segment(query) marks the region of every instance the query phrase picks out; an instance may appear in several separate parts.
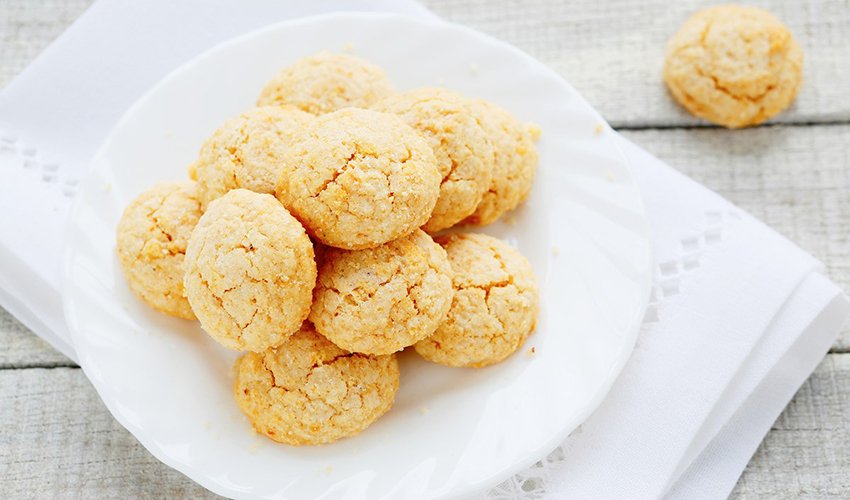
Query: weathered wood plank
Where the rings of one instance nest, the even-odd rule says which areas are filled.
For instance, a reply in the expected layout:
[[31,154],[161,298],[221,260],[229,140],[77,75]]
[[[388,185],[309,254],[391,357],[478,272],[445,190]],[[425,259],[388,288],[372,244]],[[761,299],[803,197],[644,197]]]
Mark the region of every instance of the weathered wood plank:
[[0,307],[0,359],[0,369],[33,366],[49,367],[56,366],[67,366],[74,363],[35,335],[6,311]]
[[[625,0],[617,2],[578,2],[454,0],[424,0],[438,14],[512,42],[561,72],[615,125],[628,127],[692,125],[696,123],[668,99],[659,78],[664,42],[689,13],[710,2],[703,0],[676,2]],[[6,497],[204,497],[209,495],[179,474],[157,462],[109,416],[80,370],[59,368],[50,370],[0,370],[0,489]],[[850,285],[848,232],[848,127],[776,128],[731,133],[717,130],[633,131],[626,134],[678,168],[720,192],[826,262],[831,277],[846,288]],[[850,490],[850,431],[847,426],[850,403],[841,389],[850,386],[850,354],[831,354],[779,419],[742,476],[733,498],[815,497],[841,498]],[[844,95],[850,64],[845,35],[850,18],[846,0],[807,2],[777,0],[755,2],[767,6],[791,27],[806,52],[806,84],[794,108],[779,117],[779,121],[798,123],[849,120],[850,106]],[[0,88],[20,71],[93,0],[5,0],[0,3]],[[68,362],[0,309],[0,366],[62,365]],[[836,348],[850,350],[850,331],[846,330]]]
[[[666,41],[692,13],[701,8],[718,4],[713,0],[693,0],[672,2],[660,0],[638,0],[557,2],[541,0],[491,2],[487,0],[424,0],[425,4],[442,17],[477,29],[512,43],[544,62],[563,75],[616,127],[635,127],[702,124],[679,108],[667,94],[660,77]],[[845,0],[822,0],[815,2],[792,0],[755,0],[746,4],[766,7],[789,26],[804,51],[805,57],[804,75],[805,83],[794,106],[775,120],[783,122],[847,121],[850,117],[850,102],[846,98],[846,82],[850,76],[850,54],[847,50],[846,33],[850,20],[850,8]]]
[[93,0],[4,0],[0,5],[0,89],[24,68],[59,35],[91,4]]
[[110,415],[80,369],[57,368],[47,369],[0,370],[0,487],[4,498],[214,498],[210,494],[175,471],[157,461]]
[[[111,417],[79,369],[58,368],[48,369],[0,370],[0,488],[8,498],[173,498],[177,497],[212,498],[209,494],[178,473],[161,464]],[[850,455],[850,427],[846,424],[850,409],[850,397],[843,388],[850,386],[850,354],[831,354],[802,388],[777,422],[745,472],[735,491],[734,498],[796,498],[803,495],[838,498],[850,490]]]
[[[517,45],[564,75],[613,125],[633,127],[700,123],[681,110],[667,95],[659,77],[665,42],[688,16],[699,8],[717,3],[710,0],[671,2],[660,0],[620,0],[616,3],[592,1],[572,2],[554,2],[543,0],[493,2],[485,0],[424,0],[424,4],[446,19],[476,28]],[[801,2],[794,0],[763,0],[749,3],[766,7],[789,25],[806,53],[805,85],[794,107],[776,120],[784,122],[850,121],[850,102],[846,99],[844,82],[850,78],[850,56],[846,49],[846,28],[850,23],[850,10],[845,0],[821,0],[817,2]],[[4,0],[0,6],[0,87],[23,68],[90,4],[92,0]]]
[[774,425],[754,456],[739,481],[732,497],[742,499],[787,498],[847,498],[850,492],[850,394],[847,390],[850,385],[850,354],[831,354],[819,367],[801,389]]
[[[850,142],[850,126],[833,125],[804,127],[775,126],[736,131],[717,129],[690,129],[625,131],[624,135],[693,178],[719,193],[793,241],[825,263],[828,276],[846,290],[850,288]],[[838,349],[850,349],[850,326],[847,326],[834,347]]]

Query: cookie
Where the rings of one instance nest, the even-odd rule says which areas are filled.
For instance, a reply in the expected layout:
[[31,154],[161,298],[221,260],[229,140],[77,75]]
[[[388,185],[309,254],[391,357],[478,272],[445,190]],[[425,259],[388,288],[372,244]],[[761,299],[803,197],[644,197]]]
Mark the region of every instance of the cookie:
[[418,229],[410,235],[371,249],[351,251],[330,249],[324,254],[324,262],[319,272],[310,318],[319,332],[340,347],[349,351],[371,354],[389,354],[400,350],[432,334],[448,312],[453,294],[451,270],[445,250],[426,233]]
[[728,128],[745,127],[763,122],[788,107],[795,97],[802,83],[803,53],[788,29],[770,13],[759,8],[725,5],[702,10],[694,14],[668,42],[663,77],[673,97],[692,114]]
[[121,267],[130,288],[142,301],[160,312],[186,319],[196,319],[184,294],[183,279],[185,254],[188,240],[202,213],[194,183],[160,183],[141,194],[126,207],[118,224],[116,249]]
[[482,234],[463,233],[450,235],[436,239],[445,248],[454,273],[453,284],[455,291],[451,307],[444,321],[433,334],[415,345],[416,352],[429,361],[449,366],[464,367],[481,367],[500,362],[518,349],[534,329],[538,312],[538,295],[535,277],[528,261],[514,249],[502,241]]
[[227,121],[204,142],[198,158],[190,169],[190,176],[198,181],[199,197],[204,208],[213,200],[233,189],[244,188],[260,193],[273,194],[284,154],[291,143],[293,134],[304,127],[313,117],[309,114],[296,109],[276,106],[266,106],[253,109]]
[[273,196],[236,188],[211,203],[191,235],[186,253],[185,291],[194,312],[209,335],[226,347],[237,350],[261,351],[278,345],[298,329],[309,312],[317,273],[312,244],[303,228]]
[[431,217],[423,227],[427,232],[432,233],[454,225],[473,213],[490,186],[494,161],[493,148],[484,129],[472,111],[470,101],[458,94],[444,89],[432,88],[422,88],[389,97],[375,105],[373,109],[396,114],[425,137],[435,154],[442,179],[440,195]]
[[249,353],[236,360],[234,392],[237,404],[258,432],[276,441],[292,445],[312,445],[328,443],[360,433],[390,409],[399,385],[399,368],[394,355],[374,356],[345,352],[320,335],[306,321],[301,329],[278,347],[259,353]]
[[366,108],[383,98],[393,93],[393,88],[384,72],[378,67],[362,59],[349,55],[324,52],[312,56],[306,57],[283,69],[264,87],[257,102],[257,106],[274,105],[289,105],[313,114],[324,114],[346,107],[357,107]]
[[485,225],[494,222],[507,212],[514,209],[526,199],[531,189],[536,169],[538,158],[535,142],[539,135],[539,129],[534,125],[521,122],[506,110],[492,103],[482,100],[474,100],[473,108],[493,147],[494,157],[491,184],[473,213],[464,220],[464,224]]
[[289,151],[277,185],[277,197],[304,225],[310,234],[329,246],[348,249],[371,248],[408,234],[427,221],[439,194],[440,178],[433,152],[423,138],[396,116],[358,108],[346,108],[317,118],[305,129]]

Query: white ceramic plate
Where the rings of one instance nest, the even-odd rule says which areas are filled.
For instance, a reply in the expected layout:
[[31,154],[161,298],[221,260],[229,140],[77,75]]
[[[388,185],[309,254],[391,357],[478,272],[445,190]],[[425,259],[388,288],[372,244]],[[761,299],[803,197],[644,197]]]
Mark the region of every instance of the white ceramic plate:
[[[506,44],[460,26],[388,15],[335,14],[274,25],[218,46],[172,73],[127,111],[97,155],[89,178],[83,184],[71,216],[65,264],[64,308],[80,362],[110,411],[153,455],[216,493],[233,497],[318,498],[408,498],[457,496],[490,486],[540,459],[564,440],[601,401],[631,353],[648,296],[651,272],[647,226],[640,195],[607,124],[564,80],[527,55]],[[537,330],[521,351],[502,364],[484,369],[452,369],[430,364],[407,352],[401,355],[401,387],[392,411],[359,436],[321,447],[287,447],[255,435],[235,405],[231,392],[231,364],[236,355],[212,342],[195,323],[159,315],[136,300],[126,286],[114,254],[115,227],[124,207],[138,194],[158,181],[183,179],[204,138],[227,118],[251,107],[261,87],[279,68],[313,52],[347,48],[383,67],[400,90],[435,84],[494,101],[541,127],[540,162],[531,197],[511,222],[481,229],[515,244],[533,265],[540,282],[542,308]]]

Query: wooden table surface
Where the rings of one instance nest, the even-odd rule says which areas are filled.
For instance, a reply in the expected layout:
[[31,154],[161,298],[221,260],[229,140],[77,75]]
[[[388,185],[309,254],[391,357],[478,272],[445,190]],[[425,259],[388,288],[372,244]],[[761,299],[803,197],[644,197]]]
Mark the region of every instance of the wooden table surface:
[[[713,2],[648,0],[521,1],[517,0],[426,0],[426,4],[444,18],[476,28],[517,45],[560,72],[624,135],[755,215],[823,261],[830,277],[847,290],[850,283],[850,40],[850,0],[797,1],[782,0],[750,2],[770,9],[789,26],[805,51],[805,84],[794,106],[767,126],[730,132],[698,122],[678,108],[667,95],[659,77],[665,41],[694,10]],[[80,369],[0,309],[0,491],[4,498],[37,497],[201,497],[209,494],[180,474],[159,463],[109,415]],[[850,498],[850,328],[846,328],[829,353],[774,425],[739,481],[733,496],[737,498]],[[12,79],[90,4],[91,0],[3,0],[0,4],[0,88]]]

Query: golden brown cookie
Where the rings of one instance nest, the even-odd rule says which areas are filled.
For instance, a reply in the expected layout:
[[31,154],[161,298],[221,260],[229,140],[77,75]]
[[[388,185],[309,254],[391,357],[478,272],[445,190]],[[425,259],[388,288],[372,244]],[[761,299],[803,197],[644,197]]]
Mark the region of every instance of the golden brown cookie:
[[730,128],[738,128],[761,123],[785,109],[794,99],[802,83],[803,54],[789,30],[769,12],[757,8],[732,5],[723,5],[702,10],[693,15],[668,42],[663,76],[671,93],[678,102],[696,116]]
[[393,88],[385,74],[380,68],[362,59],[349,55],[322,52],[315,55],[303,58],[280,71],[263,89],[257,102],[257,106],[272,105],[289,105],[314,114],[328,113],[346,107],[358,107],[365,108],[393,93]]
[[432,334],[448,312],[453,294],[451,270],[445,250],[422,231],[417,229],[410,235],[371,249],[349,251],[329,248],[324,257],[324,264],[320,269],[310,318],[319,332],[340,347],[349,351],[371,354],[389,354],[400,350]]
[[436,238],[446,249],[454,274],[453,282],[455,293],[451,308],[445,320],[431,336],[417,343],[414,350],[426,359],[447,366],[468,367],[481,367],[500,362],[518,349],[535,327],[538,310],[538,295],[535,277],[528,261],[514,249],[502,241],[482,234],[463,233]]
[[183,280],[185,255],[188,239],[202,214],[194,182],[159,184],[141,194],[125,208],[117,228],[117,252],[122,270],[132,291],[143,301],[160,312],[187,319],[196,319],[184,294]]
[[534,143],[539,135],[539,129],[534,125],[521,122],[506,110],[492,103],[481,100],[476,100],[472,103],[474,111],[485,131],[493,147],[494,157],[492,180],[487,191],[473,213],[463,221],[467,224],[482,225],[490,224],[498,219],[506,212],[514,209],[527,198],[532,186],[538,159],[537,151]]
[[204,142],[197,160],[190,168],[190,176],[198,182],[200,200],[204,208],[213,200],[233,189],[243,188],[257,192],[273,194],[284,154],[290,146],[293,134],[304,128],[314,116],[296,109],[277,106],[266,106],[252,109],[227,121]]
[[372,107],[380,111],[395,113],[424,136],[434,151],[442,179],[439,198],[430,219],[422,228],[431,233],[454,225],[473,213],[490,186],[494,163],[493,149],[483,128],[472,111],[470,101],[458,94],[445,89],[433,88],[422,88],[391,96]]
[[186,253],[185,292],[202,326],[214,339],[229,349],[259,351],[278,345],[298,329],[309,312],[317,273],[312,244],[303,228],[273,196],[236,188],[211,203],[191,235]]
[[348,249],[370,248],[409,234],[428,219],[439,194],[440,176],[433,153],[425,140],[395,115],[354,108],[347,108],[315,118],[290,149],[278,182],[277,197],[304,225],[311,234],[329,246]]
[[345,352],[315,332],[309,322],[305,322],[301,329],[279,346],[260,353],[249,353],[236,360],[234,393],[238,405],[258,432],[276,441],[292,445],[312,445],[328,443],[360,433],[391,408],[399,383],[399,368],[394,355],[374,356]]

